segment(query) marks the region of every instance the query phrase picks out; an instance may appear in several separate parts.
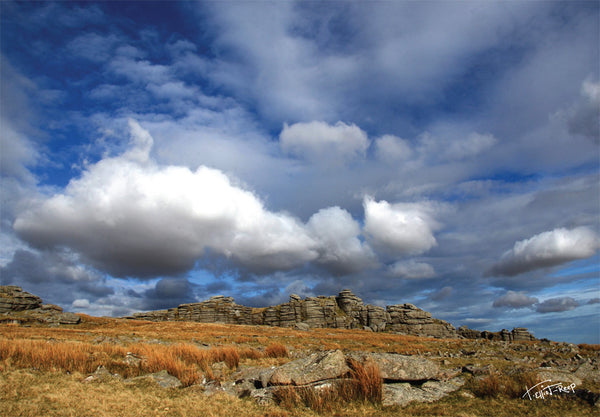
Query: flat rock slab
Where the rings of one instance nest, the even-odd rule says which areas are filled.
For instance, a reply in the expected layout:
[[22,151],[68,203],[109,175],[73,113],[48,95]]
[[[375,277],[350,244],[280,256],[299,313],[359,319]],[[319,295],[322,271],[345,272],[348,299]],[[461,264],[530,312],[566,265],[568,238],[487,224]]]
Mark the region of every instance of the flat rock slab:
[[158,384],[160,387],[165,389],[170,388],[179,388],[183,385],[179,379],[174,376],[170,375],[165,369],[161,371],[153,374],[144,375],[126,380],[127,383],[136,383],[150,380],[151,381]]
[[539,379],[543,381],[549,380],[555,383],[561,383],[564,385],[568,385],[573,383],[577,386],[581,385],[582,381],[577,375],[567,371],[553,368],[538,368],[536,371]]
[[425,358],[388,353],[365,353],[361,354],[350,354],[348,357],[362,363],[373,362],[379,367],[381,377],[387,382],[402,382],[421,381],[438,379],[440,374],[440,369],[438,364]]
[[414,401],[421,402],[434,402],[459,389],[465,384],[465,380],[459,377],[446,381],[428,381],[420,386],[414,386],[409,383],[383,384],[382,403],[385,406],[404,406]]
[[283,365],[275,369],[269,379],[269,385],[305,385],[320,381],[338,378],[350,372],[350,368],[346,365],[346,359],[344,355],[339,349],[335,351],[318,352],[301,359],[296,360]]

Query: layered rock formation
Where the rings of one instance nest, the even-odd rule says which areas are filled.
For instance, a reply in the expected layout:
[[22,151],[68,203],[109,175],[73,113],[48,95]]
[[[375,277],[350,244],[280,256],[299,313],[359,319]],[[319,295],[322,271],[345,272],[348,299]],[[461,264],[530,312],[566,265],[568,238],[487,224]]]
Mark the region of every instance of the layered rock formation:
[[17,286],[0,286],[0,321],[25,322],[35,322],[57,324],[77,324],[81,321],[80,317],[73,313],[63,311],[62,307],[52,304],[43,304],[41,298],[25,291],[21,288]]
[[182,320],[209,323],[242,324],[263,325],[283,327],[364,329],[374,331],[392,331],[405,334],[445,338],[459,337],[453,325],[441,320],[432,318],[430,313],[422,310],[411,304],[392,305],[386,308],[372,305],[365,305],[362,300],[347,289],[341,291],[338,296],[324,296],[303,298],[293,293],[287,303],[260,309],[237,305],[231,297],[215,296],[206,301],[198,303],[183,304],[176,308],[134,314],[131,318],[155,321]]
[[24,291],[19,286],[0,286],[0,313],[6,313],[14,311],[19,311],[36,309],[42,307],[42,301],[39,297]]
[[503,329],[499,332],[481,331],[470,329],[465,326],[461,326],[458,330],[458,335],[465,338],[474,339],[482,339],[502,341],[532,341],[537,340],[533,335],[528,332],[527,328],[517,327],[510,331]]
[[336,296],[323,296],[302,298],[292,293],[288,302],[279,305],[262,308],[252,308],[236,304],[232,297],[216,296],[199,303],[182,304],[178,307],[164,310],[136,313],[127,318],[155,321],[169,321],[178,320],[215,323],[276,326],[281,327],[295,327],[299,329],[320,328],[362,329],[374,331],[389,331],[402,334],[440,338],[460,338],[517,341],[537,340],[524,328],[516,328],[511,331],[492,332],[472,330],[464,326],[457,331],[450,323],[432,317],[430,313],[408,303],[383,307],[372,305],[364,305],[363,300],[345,288]]

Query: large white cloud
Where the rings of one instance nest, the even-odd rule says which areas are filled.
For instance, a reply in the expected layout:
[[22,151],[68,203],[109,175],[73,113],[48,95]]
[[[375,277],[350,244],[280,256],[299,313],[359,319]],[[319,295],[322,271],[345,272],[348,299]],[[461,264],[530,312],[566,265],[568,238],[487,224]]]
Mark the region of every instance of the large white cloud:
[[369,242],[375,249],[391,256],[401,256],[424,253],[437,244],[433,233],[438,226],[431,214],[431,209],[426,203],[401,203],[391,204],[384,200],[378,202],[367,196],[363,202],[365,213],[365,221],[364,232]]
[[598,236],[591,229],[584,227],[579,227],[574,229],[559,228],[538,234],[530,238],[516,242],[511,250],[505,252],[499,262],[494,265],[489,272],[492,275],[500,275],[513,276],[537,269],[559,265],[571,261],[591,257],[599,248]]
[[375,264],[375,256],[370,247],[359,239],[360,232],[360,226],[357,221],[353,219],[349,212],[338,207],[323,209],[311,216],[307,224],[308,229],[319,243],[320,251],[318,262],[334,273],[340,274],[360,271]]
[[38,247],[68,247],[80,253],[98,267],[116,276],[153,276],[183,272],[188,269],[208,250],[216,254],[225,256],[240,265],[259,272],[297,267],[318,257],[317,244],[297,219],[287,214],[269,212],[254,194],[234,185],[229,178],[220,171],[202,166],[195,171],[179,166],[158,166],[148,157],[153,138],[135,122],[130,121],[133,147],[120,156],[102,160],[89,168],[80,178],[71,181],[64,192],[40,202],[18,216],[13,227],[22,238]]
[[302,157],[314,162],[338,165],[364,155],[369,145],[367,134],[354,124],[348,125],[342,122],[338,122],[333,126],[324,122],[314,121],[307,123],[297,123],[290,126],[286,124],[280,135],[280,143],[283,151],[296,156]]

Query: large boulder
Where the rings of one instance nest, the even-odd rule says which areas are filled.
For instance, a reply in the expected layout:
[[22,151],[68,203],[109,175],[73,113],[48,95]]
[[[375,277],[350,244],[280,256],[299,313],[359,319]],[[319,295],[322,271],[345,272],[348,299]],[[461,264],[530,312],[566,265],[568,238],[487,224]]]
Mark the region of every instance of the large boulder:
[[312,354],[307,357],[290,362],[275,369],[269,378],[268,385],[306,385],[321,381],[339,378],[349,373],[350,369],[346,363],[346,359],[343,353],[339,350],[334,351],[318,352]]
[[361,363],[373,362],[379,368],[381,376],[385,382],[402,382],[421,381],[438,379],[440,374],[440,369],[438,364],[425,358],[389,353],[354,353],[347,355],[352,359],[356,360]]
[[387,384],[383,385],[382,398],[382,404],[385,406],[405,406],[411,402],[415,401],[420,402],[432,402],[440,399],[452,392],[456,391],[462,387],[465,383],[464,379],[458,377],[447,381],[428,381],[419,386],[414,386],[409,383]]

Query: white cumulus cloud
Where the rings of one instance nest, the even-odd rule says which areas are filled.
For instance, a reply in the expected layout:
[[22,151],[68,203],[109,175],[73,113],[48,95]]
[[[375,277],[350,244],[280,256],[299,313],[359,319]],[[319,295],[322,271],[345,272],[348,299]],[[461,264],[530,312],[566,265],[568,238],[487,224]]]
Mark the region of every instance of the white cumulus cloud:
[[181,273],[193,267],[196,261],[208,253],[225,256],[236,264],[258,272],[297,267],[317,257],[316,242],[306,231],[304,225],[289,214],[269,212],[256,195],[233,184],[231,180],[220,171],[202,166],[194,171],[182,166],[159,166],[148,157],[153,138],[134,121],[130,121],[133,147],[120,156],[104,159],[89,167],[80,178],[72,180],[63,192],[40,202],[18,216],[13,227],[22,238],[37,247],[68,247],[79,253],[97,267],[116,276],[132,276],[145,277]]
[[338,207],[331,207],[317,212],[308,220],[307,227],[311,234],[319,244],[320,250],[320,255],[317,261],[335,273],[346,273],[359,271],[375,264],[375,256],[370,247],[359,239],[360,232],[360,226],[357,221],[353,219],[349,212]]
[[77,299],[72,302],[72,307],[78,309],[80,309],[89,308],[90,304],[89,300],[87,299]]
[[530,238],[516,242],[513,248],[504,253],[500,261],[493,266],[489,272],[492,275],[498,275],[513,276],[536,269],[554,266],[575,260],[588,258],[593,255],[599,248],[598,236],[591,229],[584,227],[580,227],[573,229],[559,228],[538,234]]
[[433,231],[439,226],[432,216],[430,207],[425,203],[401,203],[391,204],[384,200],[378,202],[367,196],[363,202],[365,213],[365,221],[364,232],[369,243],[377,250],[392,256],[399,256],[419,254],[427,251],[437,244]]
[[307,159],[313,162],[337,165],[347,162],[359,157],[363,157],[369,145],[369,141],[366,133],[354,124],[348,125],[342,122],[338,122],[333,126],[321,121],[313,121],[306,123],[297,123],[290,126],[285,124],[280,136],[280,143],[282,150],[286,153]]

